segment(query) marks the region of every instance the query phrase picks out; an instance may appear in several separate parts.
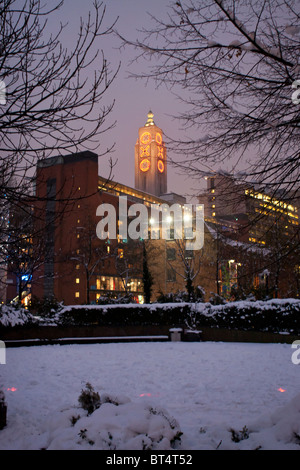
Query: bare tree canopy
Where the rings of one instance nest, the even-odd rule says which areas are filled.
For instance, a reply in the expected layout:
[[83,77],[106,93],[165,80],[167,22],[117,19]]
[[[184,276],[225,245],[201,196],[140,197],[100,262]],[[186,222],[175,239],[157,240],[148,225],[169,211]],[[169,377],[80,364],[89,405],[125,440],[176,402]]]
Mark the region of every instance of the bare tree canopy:
[[[113,107],[113,103],[107,104],[103,103],[104,94],[114,79],[116,72],[111,71],[101,48],[101,38],[111,33],[114,26],[104,27],[105,5],[95,2],[93,12],[89,12],[86,21],[81,20],[78,35],[74,34],[74,44],[70,51],[64,46],[63,35],[65,26],[56,22],[57,32],[49,31],[48,22],[51,16],[57,13],[63,2],[54,3],[47,9],[41,0],[4,0],[0,7],[0,78],[5,87],[5,102],[0,105],[0,130],[1,198],[7,198],[12,189],[14,176],[19,178],[16,184],[20,185],[20,181],[36,161],[53,153],[71,152],[92,146],[98,148],[100,135],[112,125],[105,126],[106,119]],[[26,183],[23,178],[22,185]]]
[[158,85],[164,84],[173,91],[181,101],[177,118],[181,121],[187,137],[179,140],[173,137],[169,143],[181,158],[175,160],[184,170],[197,177],[207,168],[219,169],[230,161],[234,167],[244,169],[248,179],[273,186],[274,191],[284,184],[288,191],[299,185],[300,102],[297,90],[300,83],[295,82],[300,76],[300,5],[297,0],[185,0],[172,2],[165,20],[152,17],[148,28],[141,31],[141,38],[135,42],[122,38],[124,45],[132,45],[138,50],[136,60],[147,59],[150,69],[134,76],[155,80]]

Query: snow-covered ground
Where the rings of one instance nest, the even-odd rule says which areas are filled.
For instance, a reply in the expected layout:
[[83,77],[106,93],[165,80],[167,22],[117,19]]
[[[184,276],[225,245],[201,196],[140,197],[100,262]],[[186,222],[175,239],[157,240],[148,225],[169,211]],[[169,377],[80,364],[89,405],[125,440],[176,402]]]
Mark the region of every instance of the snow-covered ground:
[[[0,449],[133,449],[146,448],[169,449],[170,440],[178,430],[182,431],[180,449],[184,450],[201,449],[300,449],[300,366],[293,363],[291,359],[294,350],[288,344],[255,344],[202,342],[198,343],[170,342],[146,343],[148,342],[81,345],[57,345],[11,348],[6,349],[6,364],[0,364],[0,386],[4,390],[8,407],[7,425],[0,433]],[[118,402],[119,406],[112,403],[103,404],[89,416],[79,407],[78,398],[88,381],[103,399],[107,393]],[[238,443],[232,440],[233,434],[237,437]]]

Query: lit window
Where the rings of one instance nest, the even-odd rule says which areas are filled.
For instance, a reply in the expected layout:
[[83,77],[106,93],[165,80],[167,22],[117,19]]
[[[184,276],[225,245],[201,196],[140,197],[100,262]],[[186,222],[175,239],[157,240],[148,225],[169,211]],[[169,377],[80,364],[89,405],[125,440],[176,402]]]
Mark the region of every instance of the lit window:
[[77,234],[77,239],[81,238],[80,237],[80,234]]
[[78,209],[81,207],[79,203],[77,206]]
[[80,219],[79,220],[78,218],[77,223],[80,223]]
[[79,292],[75,292],[75,298],[79,298],[80,297],[80,293]]
[[214,213],[213,211],[212,216],[215,217],[216,215],[215,211]]
[[80,265],[78,263],[76,266],[76,270],[79,270],[80,269]]
[[215,190],[213,189],[211,189],[211,193],[215,193]]
[[80,279],[78,278],[76,278],[76,283],[79,284],[80,283]]

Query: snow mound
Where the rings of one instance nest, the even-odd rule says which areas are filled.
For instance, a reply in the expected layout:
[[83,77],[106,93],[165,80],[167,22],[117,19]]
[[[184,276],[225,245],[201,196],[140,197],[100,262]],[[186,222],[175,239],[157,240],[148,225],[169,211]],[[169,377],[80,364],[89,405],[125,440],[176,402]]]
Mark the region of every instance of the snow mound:
[[300,393],[286,405],[270,413],[262,415],[260,418],[239,428],[225,426],[224,423],[219,426],[214,425],[208,428],[204,428],[200,430],[200,438],[198,442],[198,449],[227,450],[300,450]]
[[249,441],[248,445],[244,440],[244,444],[241,448],[249,449],[254,448],[271,450],[275,450],[279,448],[283,450],[300,450],[300,393],[285,406],[278,409],[268,416],[264,416],[249,427]]
[[89,415],[81,407],[75,407],[59,412],[45,421],[45,432],[42,440],[45,449],[50,450],[170,450],[179,445],[181,433],[178,423],[166,410],[146,403],[133,402],[127,397],[114,397],[107,395],[101,395],[101,405]]

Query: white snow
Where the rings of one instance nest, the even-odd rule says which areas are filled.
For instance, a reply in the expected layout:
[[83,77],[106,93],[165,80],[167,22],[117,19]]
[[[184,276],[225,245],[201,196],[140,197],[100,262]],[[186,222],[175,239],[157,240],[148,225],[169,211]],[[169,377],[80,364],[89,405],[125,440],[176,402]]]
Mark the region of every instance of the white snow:
[[[180,450],[205,449],[291,449],[300,450],[300,368],[290,360],[294,350],[287,344],[222,343],[218,342],[160,342],[152,343],[142,342],[138,343],[118,343],[83,345],[54,345],[8,348],[6,352],[6,364],[0,366],[0,386],[5,393],[7,405],[7,425],[0,433],[0,450],[55,449],[142,449],[148,446],[154,449],[169,449],[171,441],[177,432],[182,432]],[[104,402],[105,396],[116,397],[111,403],[104,403],[89,416],[79,405],[78,397],[88,381]],[[237,442],[232,442],[232,428],[238,436],[247,437]],[[76,423],[72,426],[70,418],[79,417]]]

